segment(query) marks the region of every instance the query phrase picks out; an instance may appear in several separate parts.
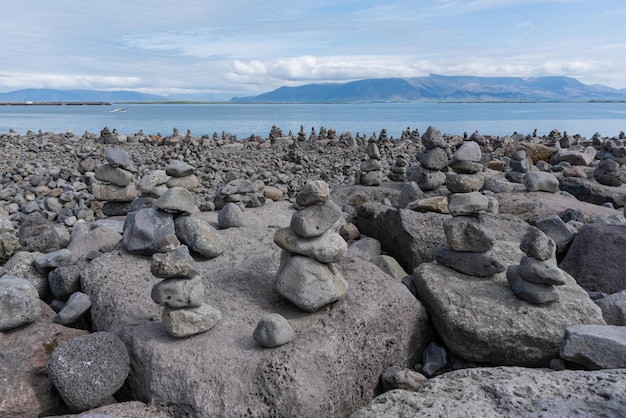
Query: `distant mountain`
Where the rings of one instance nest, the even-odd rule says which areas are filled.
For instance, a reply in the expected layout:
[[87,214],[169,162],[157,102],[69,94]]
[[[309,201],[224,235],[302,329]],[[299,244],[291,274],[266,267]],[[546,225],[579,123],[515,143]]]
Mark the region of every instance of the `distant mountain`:
[[626,100],[626,89],[615,89],[601,85],[586,85],[571,77],[558,76],[525,78],[515,77],[444,76],[431,74],[427,77],[401,78],[367,79],[344,83],[310,84],[297,87],[281,87],[273,91],[256,96],[233,98],[231,102],[270,102],[274,103],[307,102],[405,102],[428,101],[529,101],[536,102],[559,101]]
[[43,89],[24,89],[4,93],[0,93],[0,102],[26,102],[30,101],[35,102],[101,102],[103,101],[111,103],[129,101],[158,101],[167,100],[166,96],[151,95],[133,91],[106,91],[84,90],[65,90]]

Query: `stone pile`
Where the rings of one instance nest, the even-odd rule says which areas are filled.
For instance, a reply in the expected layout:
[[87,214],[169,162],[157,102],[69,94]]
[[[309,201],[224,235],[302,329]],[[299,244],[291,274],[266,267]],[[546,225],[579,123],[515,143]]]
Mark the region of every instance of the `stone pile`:
[[281,260],[273,287],[274,291],[303,310],[313,312],[344,297],[348,288],[348,284],[336,265],[347,255],[347,243],[332,227],[342,216],[342,210],[330,199],[330,185],[320,180],[309,182],[296,197],[296,207],[300,208],[292,217],[290,226],[277,230],[274,236],[274,242],[282,249]]
[[435,258],[438,263],[464,274],[480,277],[487,277],[504,271],[506,267],[498,258],[493,250],[495,239],[490,231],[486,229],[481,221],[480,214],[490,211],[490,200],[478,191],[482,186],[484,179],[482,172],[482,166],[479,162],[482,157],[482,152],[478,143],[471,141],[465,141],[456,151],[453,156],[451,167],[456,170],[458,174],[448,174],[446,181],[446,185],[452,194],[449,197],[448,210],[452,217],[445,220],[443,224],[447,245],[439,248],[435,252]]
[[542,304],[559,300],[559,293],[556,286],[566,284],[565,273],[556,264],[556,245],[554,241],[537,228],[531,227],[521,241],[520,248],[526,255],[518,265],[509,266],[506,273],[507,280],[514,294],[521,299],[534,304]]
[[506,173],[506,179],[512,182],[521,184],[524,183],[524,176],[532,170],[533,164],[531,159],[527,157],[526,151],[522,148],[518,148],[512,152],[509,164],[510,168]]
[[405,182],[407,179],[407,175],[406,175],[408,167],[408,163],[406,159],[405,159],[403,155],[398,155],[395,161],[390,168],[390,172],[388,176],[391,181],[400,182]]
[[626,171],[623,165],[626,161],[626,149],[622,143],[618,140],[607,141],[605,149],[596,155],[602,157],[599,162],[593,173],[594,179],[599,183],[604,185],[618,187],[626,183]]
[[107,216],[113,216],[126,215],[130,210],[130,203],[140,195],[134,181],[134,176],[137,171],[128,153],[121,148],[113,147],[106,150],[106,157],[107,163],[101,165],[96,169],[94,177],[96,181],[92,182],[91,187],[95,199],[106,202],[102,205],[102,213]]
[[222,185],[216,192],[214,199],[215,209],[222,209],[229,202],[235,203],[243,209],[247,208],[263,206],[267,200],[263,192],[265,185],[263,181],[259,180],[253,181],[245,179],[233,179]]
[[360,172],[357,172],[356,179],[356,183],[368,186],[377,186],[381,184],[383,179],[383,165],[381,162],[381,154],[376,141],[375,137],[371,137],[368,141],[366,150],[367,152],[368,158],[360,163]]
[[446,175],[441,170],[447,169],[449,156],[448,154],[449,147],[445,141],[441,132],[437,127],[429,126],[427,130],[422,136],[422,143],[425,148],[418,156],[418,160],[420,165],[413,176],[412,180],[414,180],[422,191],[429,191],[437,189],[446,183]]

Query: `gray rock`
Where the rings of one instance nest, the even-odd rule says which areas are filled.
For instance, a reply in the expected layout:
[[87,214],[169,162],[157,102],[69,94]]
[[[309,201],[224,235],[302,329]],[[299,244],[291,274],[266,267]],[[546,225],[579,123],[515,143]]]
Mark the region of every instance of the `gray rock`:
[[535,258],[539,260],[549,260],[555,257],[556,250],[556,246],[553,240],[542,232],[541,230],[535,227],[531,227],[521,240],[520,248],[527,256]]
[[375,159],[369,159],[361,162],[359,169],[363,172],[381,171],[383,169],[383,165],[382,164],[379,160]]
[[371,172],[366,172],[361,175],[360,180],[360,184],[367,186],[377,186],[381,185],[384,177],[383,173],[380,171],[369,171]]
[[601,308],[603,317],[608,325],[622,326],[626,325],[626,290],[618,292],[593,301]]
[[177,309],[180,308],[198,308],[204,304],[205,289],[200,279],[181,279],[173,278],[164,280],[153,286],[151,293],[152,300],[159,305]]
[[409,203],[421,199],[425,197],[424,192],[419,188],[416,182],[412,181],[409,181],[404,184],[399,197],[397,207],[401,209],[406,208]]
[[474,215],[482,212],[486,212],[489,206],[489,202],[485,195],[478,192],[473,192],[469,193],[455,193],[449,196],[448,201],[448,209],[451,215],[453,216]]
[[180,338],[198,334],[208,331],[218,323],[222,316],[221,312],[207,304],[201,306],[196,308],[189,308],[175,309],[167,307],[163,308],[162,319],[163,325],[165,329],[171,336]]
[[375,142],[370,140],[367,145],[366,151],[368,156],[372,159],[379,159],[382,157],[381,156],[379,148]]
[[181,160],[173,159],[168,164],[165,168],[165,172],[168,176],[177,177],[183,177],[191,175],[195,173],[195,167]]
[[199,208],[195,205],[193,195],[187,189],[180,187],[172,187],[163,193],[153,204],[154,207],[169,213],[176,214],[190,215],[198,212]]
[[551,215],[535,221],[535,226],[541,230],[556,243],[556,254],[562,254],[566,252],[575,236],[578,231],[572,224],[566,223],[557,215]]
[[481,172],[476,174],[447,174],[445,184],[448,190],[452,193],[467,193],[480,191],[484,184],[484,176]]
[[587,166],[591,164],[595,158],[597,152],[594,147],[588,146],[582,152],[577,150],[561,150],[553,157],[557,164],[561,162],[566,162],[574,166]]
[[523,257],[520,263],[518,272],[524,280],[534,283],[550,285],[562,285],[566,283],[565,272],[558,267],[555,260],[540,260],[530,257]]
[[59,267],[51,271],[48,275],[48,281],[51,293],[56,299],[67,300],[68,297],[74,293],[80,290],[80,273],[85,266],[82,264],[75,264],[73,265]]
[[[533,165],[532,161],[528,158],[524,158],[526,159],[518,160],[511,160],[510,163],[511,168],[514,173],[522,173],[522,174],[530,172],[533,166]],[[522,179],[523,179],[523,176],[517,176]]]
[[435,342],[431,342],[426,348],[423,353],[422,358],[423,367],[422,368],[426,376],[430,377],[436,374],[440,370],[446,366],[448,361],[447,357],[447,353],[444,347]]
[[98,167],[95,172],[95,178],[100,181],[122,187],[128,186],[132,180],[133,174],[126,170],[120,168],[116,168],[109,164],[103,164]]
[[608,202],[612,203],[616,207],[622,207],[626,205],[626,189],[620,187],[616,187],[603,185],[591,180],[573,177],[565,177],[559,180],[559,186],[561,190],[569,193],[581,201],[591,203],[598,205]]
[[37,213],[30,215],[21,223],[19,233],[19,244],[24,251],[46,253],[55,251],[61,249],[61,239],[57,231],[52,224]]
[[383,389],[384,392],[397,389],[409,391],[419,391],[427,381],[426,377],[420,373],[410,369],[397,366],[390,366],[382,373],[380,378]]
[[496,253],[491,250],[484,252],[477,252],[455,251],[448,246],[444,246],[435,250],[435,259],[440,265],[445,266],[467,275],[478,277],[488,277],[506,270],[506,266],[499,259]]
[[54,320],[56,322],[62,325],[70,325],[78,322],[81,318],[91,308],[91,302],[89,296],[81,292],[74,292],[69,298],[63,307],[58,313]]
[[516,367],[486,367],[453,371],[428,380],[419,392],[396,390],[378,396],[366,406],[353,413],[350,418],[389,418],[426,416],[454,418],[475,417],[569,417],[573,416],[596,417],[619,417],[624,415],[626,404],[623,394],[626,389],[626,370],[592,371],[567,370],[555,372],[549,369],[536,369]]
[[34,259],[42,254],[38,252],[19,251],[8,260],[3,267],[6,272],[5,274],[21,278],[30,282],[36,289],[41,299],[46,299],[50,294],[50,290],[46,274],[38,272],[35,268],[33,263]]
[[3,264],[7,261],[20,249],[20,245],[17,236],[12,232],[5,232],[0,234],[0,264]]
[[482,151],[479,144],[473,141],[464,141],[462,145],[456,150],[452,157],[454,161],[480,162],[482,158]]
[[441,148],[445,148],[446,144],[443,138],[441,131],[437,128],[433,126],[429,126],[426,131],[421,137],[422,143],[427,149],[431,149],[436,147]]
[[423,191],[430,191],[435,190],[444,185],[446,180],[446,176],[443,172],[436,170],[431,170],[420,168],[420,170],[416,172],[412,179],[412,180],[416,182],[419,188]]
[[152,255],[150,270],[152,274],[156,277],[167,279],[174,278],[193,279],[198,273],[198,267],[190,254],[187,245],[180,245],[179,247],[171,251],[164,253],[156,253]]
[[44,254],[38,255],[33,261],[33,263],[38,272],[42,273],[46,273],[55,268],[72,264],[76,262],[76,260],[71,252],[67,249],[61,249],[56,251]]
[[117,147],[111,147],[106,149],[105,157],[107,161],[111,166],[116,167],[120,167],[124,169],[132,172],[136,172],[136,168],[134,166],[132,162],[129,154],[124,149]]
[[181,177],[172,177],[167,181],[166,186],[169,188],[180,187],[190,191],[196,190],[200,185],[199,180],[196,175],[192,174],[187,176]]
[[495,239],[492,233],[483,226],[480,222],[480,218],[469,216],[455,216],[445,220],[443,224],[444,232],[448,246],[453,250],[457,251],[480,252],[485,252],[491,249],[495,243]]
[[311,238],[319,236],[323,234],[331,228],[342,216],[342,211],[331,199],[322,204],[312,205],[307,206],[301,210],[297,211],[292,217],[290,224],[291,229],[298,235],[304,238]]
[[123,241],[127,251],[133,254],[150,255],[160,252],[166,252],[178,247],[179,243],[176,237],[175,225],[171,214],[154,208],[149,208],[129,213],[124,224]]
[[262,317],[258,323],[253,333],[253,337],[262,347],[269,348],[273,348],[281,346],[290,342],[294,339],[294,332],[288,321],[281,315],[276,313],[272,313]]
[[98,332],[82,336],[63,342],[56,347],[50,356],[47,366],[47,372],[52,382],[67,405],[75,412],[80,412],[99,406],[121,388],[129,372],[129,356],[124,344],[119,338],[112,334],[104,332]]
[[521,266],[512,265],[507,268],[506,277],[511,289],[516,296],[530,303],[537,304],[544,304],[550,302],[559,300],[559,293],[555,286],[550,284],[536,283],[525,280],[521,274]]
[[560,265],[562,269],[571,274],[584,289],[591,291],[599,291],[609,294],[616,293],[626,289],[626,276],[624,272],[626,268],[626,259],[624,255],[626,251],[626,226],[593,223],[589,223],[582,227],[572,242],[568,251]]
[[225,229],[233,227],[241,227],[245,225],[245,219],[243,211],[238,205],[232,202],[228,202],[219,212],[218,217],[218,223],[221,229]]
[[344,259],[346,255],[348,247],[346,241],[338,234],[329,230],[320,236],[312,238],[303,238],[299,236],[289,227],[278,229],[274,235],[274,243],[288,252],[313,258],[322,263],[336,263]]
[[129,202],[139,196],[139,192],[133,182],[128,185],[123,187],[109,184],[92,183],[91,187],[93,196],[98,200],[112,202]]
[[216,229],[212,227],[209,223],[199,218],[192,216],[178,216],[174,223],[177,236],[181,242],[189,247],[193,251],[208,259],[216,257],[225,251],[226,245]]
[[6,274],[0,278],[0,330],[5,331],[34,321],[39,318],[41,311],[37,289],[27,280]]
[[[555,357],[566,326],[582,324],[605,324],[600,310],[571,276],[567,276],[567,284],[559,287],[560,303],[547,304],[539,306],[529,304],[514,295],[503,273],[484,279],[468,276],[434,263],[424,263],[414,270],[413,279],[420,299],[426,307],[432,321],[447,348],[456,355],[468,361],[489,363],[499,365],[547,366],[550,360]],[[498,242],[497,247],[505,242]]]
[[154,189],[161,185],[165,185],[171,177],[163,170],[153,170],[144,175],[139,182],[138,189],[140,192],[145,194],[152,193]]
[[542,191],[552,193],[558,192],[559,188],[559,181],[555,175],[551,173],[545,172],[529,172],[524,175],[523,180],[524,184],[528,192]]
[[398,262],[396,259],[388,255],[378,255],[371,259],[373,264],[389,275],[397,280],[401,280],[408,275],[404,269]]
[[567,327],[560,348],[560,354],[563,359],[578,363],[591,370],[604,369],[611,369],[626,368],[626,327],[621,326],[597,325],[573,325]]
[[311,258],[297,255],[292,255],[287,252],[283,251],[281,258],[281,262],[273,287],[274,291],[300,308],[308,312],[314,312],[331,303],[338,301],[346,295],[348,288],[348,284],[335,264],[323,264]]
[[432,212],[448,214],[448,198],[445,196],[436,196],[434,197],[419,199],[409,203],[406,207],[406,209],[419,212]]
[[117,228],[110,226],[102,225],[104,226],[99,226],[82,235],[72,238],[67,248],[72,253],[73,257],[77,259],[91,252],[105,253],[108,252],[113,251],[122,239],[122,234],[123,230],[118,232]]
[[484,166],[480,163],[476,162],[464,161],[451,161],[449,166],[455,173],[462,174],[474,174],[484,171]]
[[374,238],[370,237],[362,237],[362,238],[354,242],[349,246],[349,250],[356,255],[361,258],[368,261],[372,261],[374,257],[380,255],[382,250],[380,241]]
[[448,156],[444,148],[435,147],[435,148],[428,149],[428,148],[419,154],[418,159],[420,163],[425,169],[434,170],[443,170],[448,164]]
[[316,180],[307,183],[298,194],[296,197],[296,203],[299,207],[303,207],[326,202],[330,197],[330,186],[325,182],[321,180]]

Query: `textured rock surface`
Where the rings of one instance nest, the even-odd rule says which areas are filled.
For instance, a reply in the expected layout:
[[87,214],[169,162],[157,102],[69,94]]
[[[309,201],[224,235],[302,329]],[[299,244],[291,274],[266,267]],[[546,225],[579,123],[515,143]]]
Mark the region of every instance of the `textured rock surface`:
[[366,407],[352,414],[351,418],[441,417],[453,418],[474,417],[569,417],[573,416],[596,417],[620,417],[626,415],[626,369],[590,372],[565,370],[557,372],[547,369],[527,369],[519,367],[498,367],[457,370],[428,380],[421,391],[413,392],[398,390],[385,393],[377,397]]
[[[275,294],[272,289],[281,251],[273,242],[274,225],[288,226],[293,210],[288,203],[282,202],[245,211],[251,222],[247,227],[222,230],[228,248],[221,257],[197,262],[206,291],[206,302],[223,313],[222,320],[206,333],[175,341],[168,335],[159,321],[161,308],[150,300],[150,289],[158,281],[149,272],[150,259],[113,252],[94,259],[85,275],[83,292],[92,292],[94,326],[101,330],[110,329],[122,338],[129,348],[133,370],[127,388],[137,399],[154,402],[176,416],[187,414],[194,416],[345,416],[371,400],[375,393],[380,374],[390,363],[408,367],[418,362],[421,351],[431,337],[424,308],[404,286],[369,263],[349,254],[338,266],[351,287],[346,298],[313,314],[304,313]],[[252,335],[259,318],[269,313],[278,313],[285,317],[293,328],[296,338],[289,344],[270,350],[260,347]],[[215,224],[217,213],[201,213],[210,224]],[[370,304],[373,297],[380,303]]]

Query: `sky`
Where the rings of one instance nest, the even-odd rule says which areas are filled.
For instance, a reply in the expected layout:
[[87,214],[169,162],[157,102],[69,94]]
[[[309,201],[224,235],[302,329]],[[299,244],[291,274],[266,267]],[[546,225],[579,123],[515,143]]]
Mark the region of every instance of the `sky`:
[[260,94],[280,87],[384,77],[418,77],[430,74],[527,77],[557,75],[571,76],[586,84],[602,84],[616,88],[626,88],[626,2],[611,0],[238,0],[111,0],[105,1],[65,0],[1,0],[0,92],[29,88],[114,90],[132,90],[161,95],[172,95],[197,93],[216,100]]

